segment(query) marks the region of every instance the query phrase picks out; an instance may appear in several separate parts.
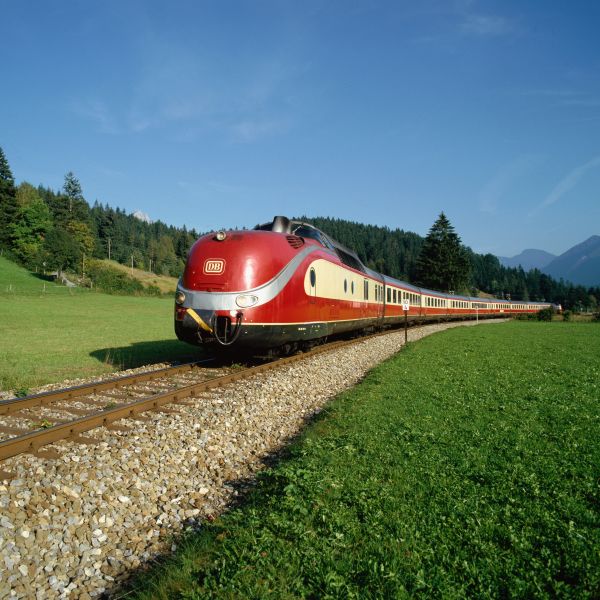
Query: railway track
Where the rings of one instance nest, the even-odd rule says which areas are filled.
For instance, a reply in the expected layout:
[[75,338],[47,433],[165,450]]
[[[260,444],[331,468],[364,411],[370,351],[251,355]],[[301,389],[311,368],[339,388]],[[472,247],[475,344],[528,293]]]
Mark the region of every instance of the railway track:
[[142,420],[149,418],[144,412],[153,411],[170,413],[177,412],[177,405],[189,405],[198,394],[304,358],[352,344],[367,338],[385,334],[390,332],[381,332],[355,339],[330,342],[302,353],[246,368],[232,367],[211,368],[207,366],[212,360],[202,361],[32,395],[0,402],[0,480],[13,478],[13,474],[1,469],[2,461],[26,453],[49,459],[60,458],[60,452],[43,447],[63,440],[83,444],[95,444],[97,439],[82,435],[90,430],[101,427],[123,431],[134,430],[131,425],[118,422],[125,419]]

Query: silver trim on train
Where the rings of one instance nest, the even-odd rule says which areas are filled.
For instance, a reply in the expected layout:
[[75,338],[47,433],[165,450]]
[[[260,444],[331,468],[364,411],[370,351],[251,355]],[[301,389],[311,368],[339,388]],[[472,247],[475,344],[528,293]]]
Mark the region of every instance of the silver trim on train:
[[278,295],[288,283],[295,272],[306,257],[313,252],[320,251],[336,256],[335,253],[321,246],[309,245],[302,250],[276,275],[268,282],[255,288],[230,292],[206,292],[189,290],[183,286],[180,279],[177,286],[177,292],[182,291],[185,295],[185,300],[181,306],[187,308],[210,310],[240,310],[235,300],[240,294],[257,296],[258,300],[252,307],[260,306],[270,301]]

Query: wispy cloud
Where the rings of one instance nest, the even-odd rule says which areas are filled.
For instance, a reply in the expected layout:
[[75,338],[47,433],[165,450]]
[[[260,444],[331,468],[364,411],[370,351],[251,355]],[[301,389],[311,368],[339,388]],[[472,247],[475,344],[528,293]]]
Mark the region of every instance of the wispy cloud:
[[275,119],[247,119],[232,125],[231,130],[233,141],[240,143],[250,143],[267,136],[277,135],[285,133],[290,130],[290,125],[288,121]]
[[467,14],[460,25],[460,29],[462,33],[484,37],[491,36],[500,36],[509,34],[515,31],[515,26],[513,22],[506,18],[498,15]]
[[484,13],[479,10],[476,2],[466,1],[467,2],[457,1],[453,3],[443,3],[435,11],[428,10],[424,13],[429,17],[428,26],[424,33],[412,40],[413,43],[422,44],[432,44],[444,46],[451,45],[460,40],[471,38],[498,38],[518,33],[522,28],[517,20],[510,17],[499,14]]
[[549,207],[555,204],[565,195],[577,186],[586,173],[595,168],[600,166],[600,156],[596,156],[587,162],[573,169],[564,177],[560,181],[534,210],[529,214],[532,216]]
[[557,89],[550,88],[546,89],[528,89],[517,92],[518,96],[533,97],[537,97],[549,100],[553,106],[575,107],[586,108],[595,108],[600,107],[600,98],[592,94],[585,91],[571,88]]
[[122,89],[123,100],[118,112],[112,114],[101,99],[73,101],[71,109],[78,115],[93,122],[100,132],[115,134],[140,134],[161,128],[173,139],[188,142],[197,140],[208,133],[219,135],[224,141],[234,143],[254,143],[261,139],[286,134],[293,126],[294,107],[289,93],[290,83],[300,71],[294,65],[282,58],[263,57],[249,58],[226,64],[201,55],[189,48],[171,41],[167,42],[154,36],[143,43],[141,67],[131,74],[129,89]]
[[529,154],[520,156],[508,164],[502,167],[484,187],[479,194],[479,208],[481,212],[492,215],[497,214],[500,201],[504,199],[513,184],[541,162],[542,157],[538,155]]
[[103,101],[99,99],[76,99],[70,104],[74,113],[81,117],[92,121],[97,126],[99,131],[103,133],[114,134],[120,133],[120,129],[117,124],[115,117],[109,110]]

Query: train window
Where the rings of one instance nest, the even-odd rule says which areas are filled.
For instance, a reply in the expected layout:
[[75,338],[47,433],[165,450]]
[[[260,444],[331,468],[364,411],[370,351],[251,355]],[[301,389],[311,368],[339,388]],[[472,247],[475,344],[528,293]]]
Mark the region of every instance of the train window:
[[387,290],[387,301],[389,304],[392,300],[392,296],[391,295],[392,291],[391,288],[388,287]]
[[310,281],[311,287],[313,287],[314,288],[316,284],[316,273],[314,268],[311,268],[310,273]]
[[368,296],[369,288],[369,284],[368,280],[365,280],[364,283],[364,299],[367,300],[368,300],[369,294]]
[[321,245],[326,246],[319,231],[313,228],[301,225],[292,230],[292,233],[300,237],[313,239],[320,243]]
[[397,290],[394,289],[393,292],[393,303],[397,303]]
[[344,293],[347,293],[347,287],[348,289],[347,281],[345,278],[344,283]]
[[352,281],[351,284],[351,293],[353,296],[354,292],[354,281]]

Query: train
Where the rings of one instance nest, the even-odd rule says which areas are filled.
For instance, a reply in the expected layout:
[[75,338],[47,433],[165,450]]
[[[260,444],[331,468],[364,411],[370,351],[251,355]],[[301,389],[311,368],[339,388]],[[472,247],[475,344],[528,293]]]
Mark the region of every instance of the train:
[[483,318],[506,317],[522,313],[533,313],[554,305],[544,302],[528,302],[463,296],[422,288],[375,271],[365,266],[356,253],[338,242],[311,224],[277,215],[272,221],[248,230],[217,231],[200,237],[191,248],[175,294],[174,328],[178,339],[192,344],[216,348],[229,348],[258,352],[277,349],[286,353],[320,343],[330,337],[387,328],[404,323]]

